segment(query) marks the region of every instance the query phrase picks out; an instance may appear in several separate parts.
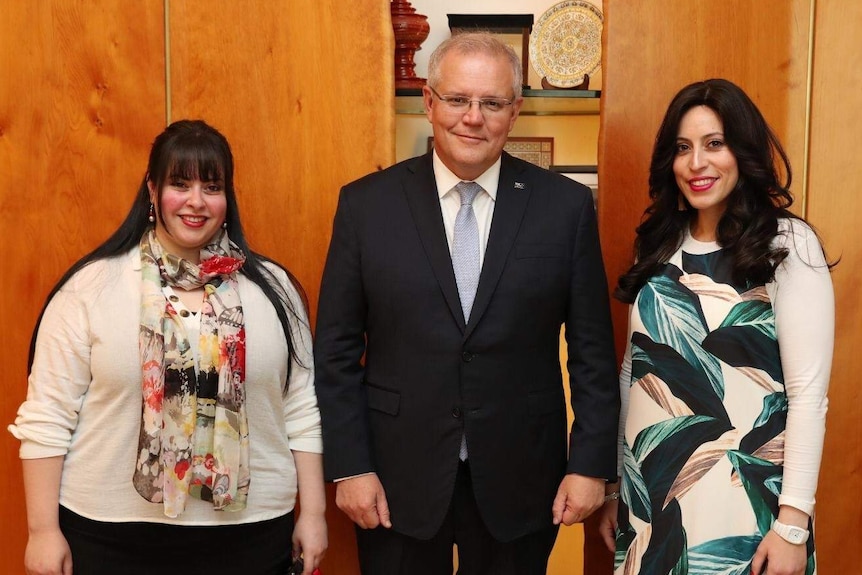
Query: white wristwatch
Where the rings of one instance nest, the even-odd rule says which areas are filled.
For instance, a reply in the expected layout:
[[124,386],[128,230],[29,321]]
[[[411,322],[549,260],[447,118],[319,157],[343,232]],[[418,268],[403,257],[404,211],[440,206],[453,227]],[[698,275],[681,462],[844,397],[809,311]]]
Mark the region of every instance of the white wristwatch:
[[782,523],[777,520],[775,520],[772,525],[772,530],[789,543],[796,545],[804,544],[809,539],[809,531],[805,529],[795,526]]

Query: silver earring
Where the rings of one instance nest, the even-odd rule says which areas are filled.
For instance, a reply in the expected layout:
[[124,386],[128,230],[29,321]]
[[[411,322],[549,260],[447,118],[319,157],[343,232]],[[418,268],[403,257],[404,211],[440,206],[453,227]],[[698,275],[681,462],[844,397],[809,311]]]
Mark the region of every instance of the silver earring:
[[149,209],[148,218],[149,223],[154,223],[156,219],[155,214],[154,206],[151,202]]
[[226,230],[228,228],[228,224],[226,220],[225,220],[222,225],[222,228]]

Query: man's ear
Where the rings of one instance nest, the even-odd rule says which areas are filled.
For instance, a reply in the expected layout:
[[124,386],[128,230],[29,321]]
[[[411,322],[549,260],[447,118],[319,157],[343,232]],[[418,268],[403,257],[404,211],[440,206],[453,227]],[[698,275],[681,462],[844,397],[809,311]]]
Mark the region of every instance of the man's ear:
[[429,87],[427,85],[422,87],[423,97],[423,104],[426,116],[430,123],[431,119],[431,108],[433,104],[433,97]]

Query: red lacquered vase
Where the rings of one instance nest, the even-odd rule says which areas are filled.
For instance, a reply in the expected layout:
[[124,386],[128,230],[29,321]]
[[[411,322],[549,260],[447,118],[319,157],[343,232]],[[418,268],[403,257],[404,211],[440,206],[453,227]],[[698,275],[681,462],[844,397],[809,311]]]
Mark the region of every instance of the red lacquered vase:
[[420,48],[422,42],[427,39],[430,29],[426,16],[417,13],[408,0],[391,0],[390,5],[392,23],[395,40],[394,68],[395,88],[400,89],[422,88],[426,82],[425,78],[416,77],[415,70],[414,55]]

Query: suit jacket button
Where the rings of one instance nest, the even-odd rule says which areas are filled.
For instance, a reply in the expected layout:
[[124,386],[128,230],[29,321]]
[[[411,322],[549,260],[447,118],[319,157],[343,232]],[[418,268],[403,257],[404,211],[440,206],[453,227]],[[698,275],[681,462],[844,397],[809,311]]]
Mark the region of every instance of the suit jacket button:
[[455,407],[454,409],[453,407],[452,413],[453,417],[457,419],[461,417],[462,413],[460,408],[459,407]]
[[471,362],[474,356],[472,353],[465,351],[463,352],[462,353],[462,360],[465,362]]

